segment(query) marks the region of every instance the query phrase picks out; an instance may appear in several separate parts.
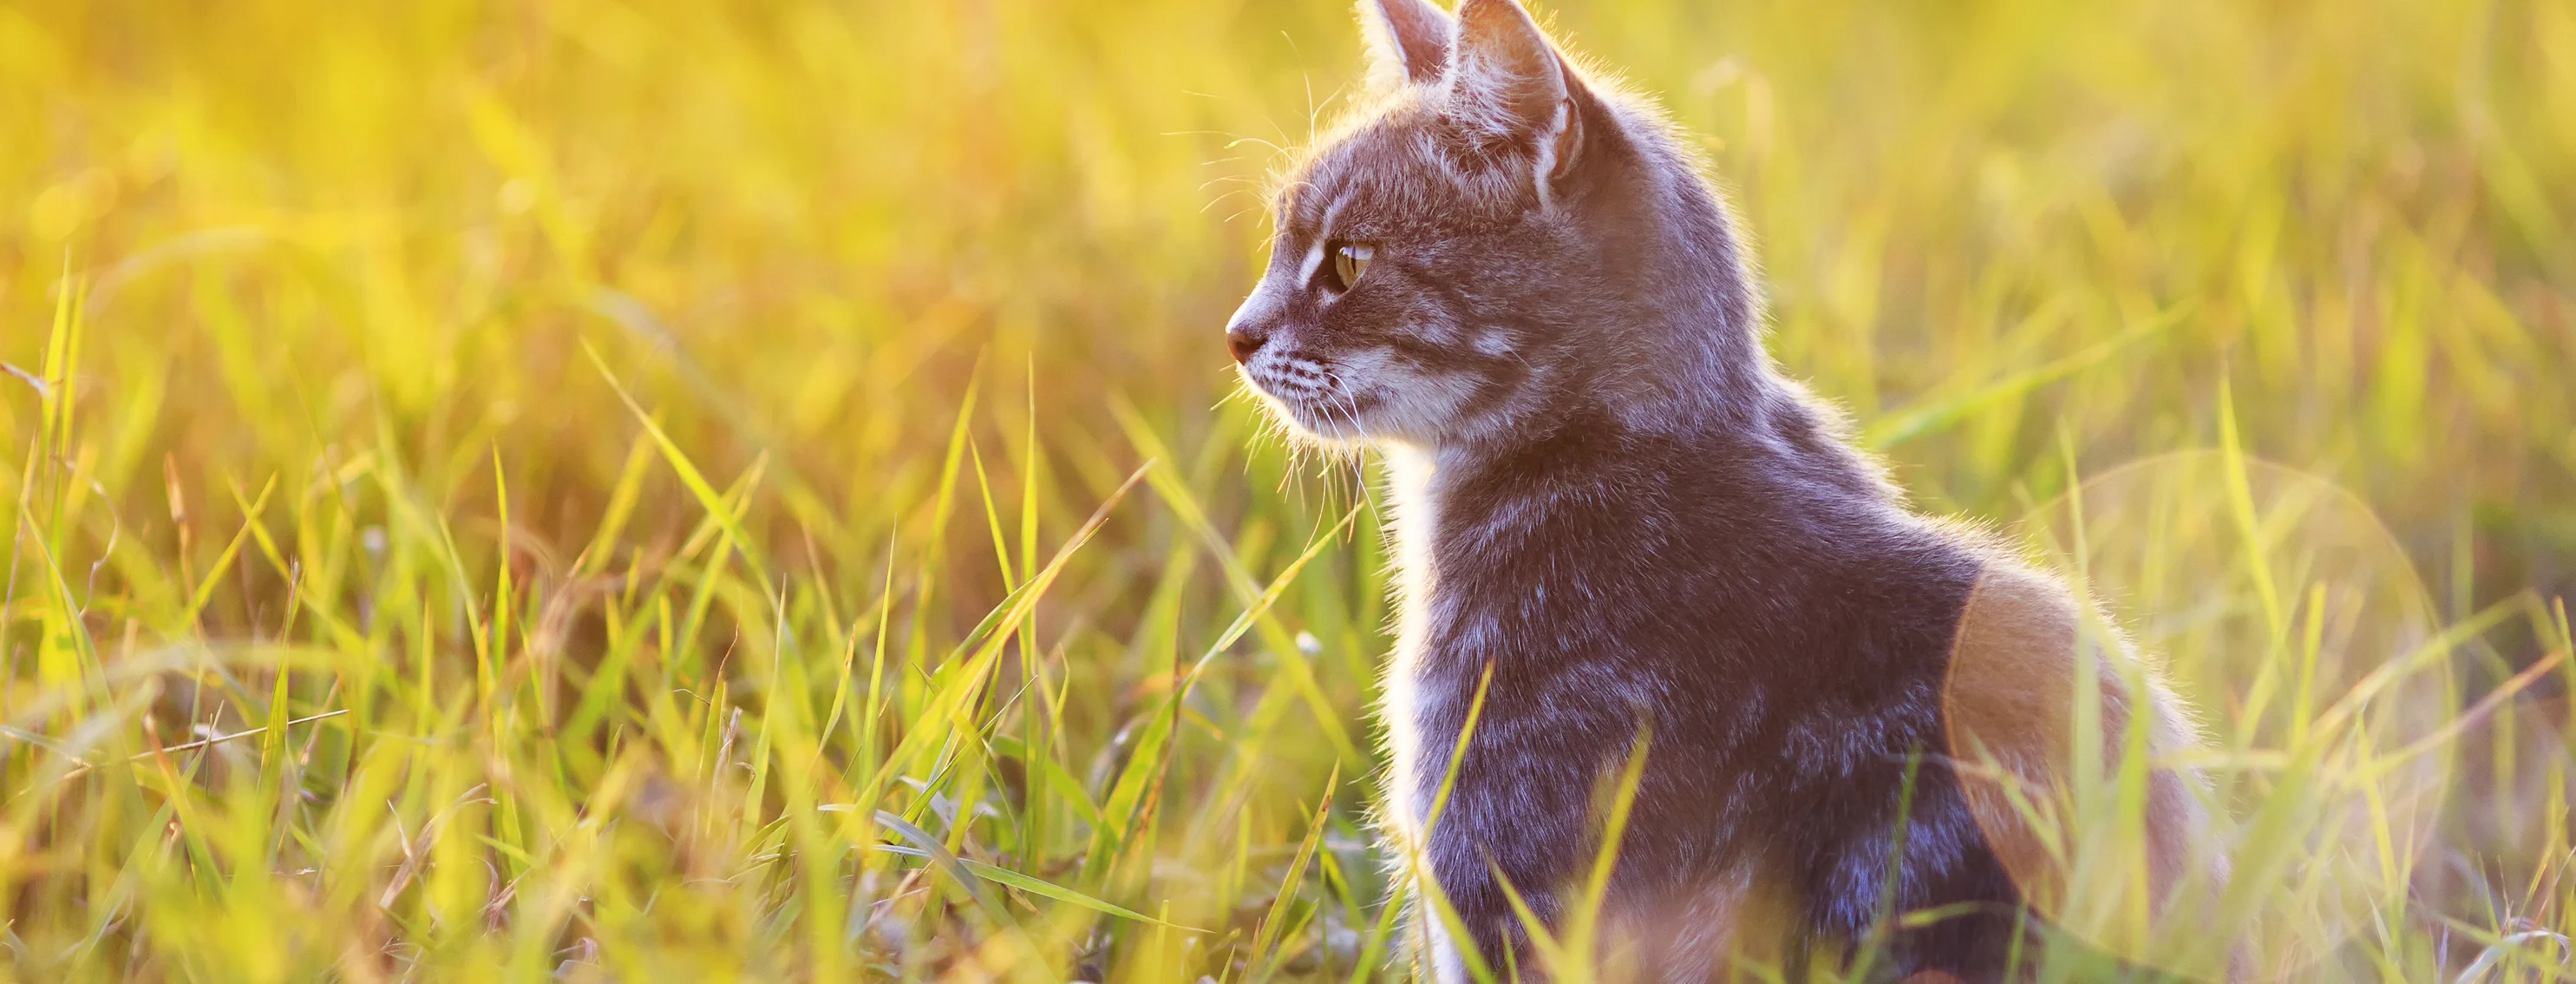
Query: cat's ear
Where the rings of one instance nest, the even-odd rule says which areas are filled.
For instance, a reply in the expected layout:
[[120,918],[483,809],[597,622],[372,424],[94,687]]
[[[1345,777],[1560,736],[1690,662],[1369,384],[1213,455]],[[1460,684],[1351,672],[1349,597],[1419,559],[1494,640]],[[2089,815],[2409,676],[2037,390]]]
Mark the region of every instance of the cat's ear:
[[1358,12],[1371,54],[1372,74],[1390,86],[1397,83],[1422,84],[1438,81],[1447,66],[1453,29],[1451,18],[1426,0],[1357,0]]
[[1447,82],[1448,115],[1490,134],[1526,143],[1537,151],[1536,176],[1543,199],[1553,183],[1568,174],[1576,162],[1583,124],[1573,90],[1580,84],[1565,61],[1518,0],[1460,0]]

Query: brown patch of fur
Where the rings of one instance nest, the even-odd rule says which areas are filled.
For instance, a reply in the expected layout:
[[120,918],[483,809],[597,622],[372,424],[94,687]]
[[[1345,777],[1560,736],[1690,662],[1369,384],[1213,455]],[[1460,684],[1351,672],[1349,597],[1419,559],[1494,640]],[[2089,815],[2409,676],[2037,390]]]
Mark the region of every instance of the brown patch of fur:
[[[1947,738],[1959,765],[1960,786],[1987,840],[2032,905],[2044,915],[2055,915],[2068,900],[2064,865],[2045,845],[2052,839],[2072,850],[2069,840],[2079,834],[2062,823],[2076,745],[2073,733],[2082,694],[2075,673],[2089,671],[2096,675],[2104,775],[2117,774],[2135,713],[2146,712],[2146,754],[2161,763],[2197,743],[2172,697],[2141,667],[2123,667],[2135,658],[2105,626],[2088,640],[2079,603],[2065,583],[2018,565],[1996,561],[1983,572],[1961,616],[1945,693]],[[2166,917],[2193,862],[2194,838],[2205,833],[2208,819],[2188,773],[2157,764],[2148,775],[2144,823],[2147,887],[2156,919]],[[2225,882],[2223,859],[2212,861],[2212,901]],[[2145,680],[2146,694],[2132,693],[2132,679]],[[2045,837],[2034,823],[2059,825]],[[2104,638],[2114,643],[2108,651],[2093,643]]]

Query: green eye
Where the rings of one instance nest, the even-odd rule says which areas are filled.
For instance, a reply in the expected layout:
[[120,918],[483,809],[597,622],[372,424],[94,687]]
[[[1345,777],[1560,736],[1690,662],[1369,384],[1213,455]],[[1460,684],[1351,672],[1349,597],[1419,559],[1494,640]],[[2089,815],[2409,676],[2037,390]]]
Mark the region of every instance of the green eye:
[[1373,248],[1367,244],[1345,243],[1337,246],[1333,252],[1333,269],[1336,285],[1341,290],[1349,290],[1366,271],[1373,255]]

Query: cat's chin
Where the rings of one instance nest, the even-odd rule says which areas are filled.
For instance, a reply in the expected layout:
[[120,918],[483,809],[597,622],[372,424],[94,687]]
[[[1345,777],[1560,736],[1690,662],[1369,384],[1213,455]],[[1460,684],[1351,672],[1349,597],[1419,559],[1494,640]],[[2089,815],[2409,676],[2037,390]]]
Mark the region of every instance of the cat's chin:
[[1378,443],[1385,437],[1373,428],[1367,411],[1347,399],[1328,401],[1290,397],[1270,393],[1254,387],[1271,415],[1282,424],[1287,436],[1304,443],[1336,450],[1355,450]]
[[1370,444],[1375,439],[1365,426],[1365,421],[1346,409],[1320,406],[1303,401],[1274,398],[1269,399],[1275,414],[1288,424],[1291,431],[1298,437],[1322,445],[1354,448]]

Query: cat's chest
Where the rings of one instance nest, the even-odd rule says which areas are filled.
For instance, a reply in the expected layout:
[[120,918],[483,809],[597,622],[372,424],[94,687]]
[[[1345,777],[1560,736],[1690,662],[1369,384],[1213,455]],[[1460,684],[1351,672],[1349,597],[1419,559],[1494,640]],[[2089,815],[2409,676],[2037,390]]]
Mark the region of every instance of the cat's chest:
[[[1639,713],[1662,717],[1674,683],[1696,672],[1679,654],[1700,652],[1710,635],[1670,612],[1675,598],[1700,594],[1689,577],[1649,576],[1673,567],[1652,562],[1659,552],[1633,510],[1616,510],[1605,495],[1581,498],[1479,485],[1472,494],[1451,496],[1424,459],[1389,455],[1389,507],[1397,612],[1395,644],[1383,682],[1383,715],[1400,817],[1417,820],[1438,788],[1471,716],[1474,761],[1519,763],[1531,748],[1573,756],[1604,742],[1623,748],[1634,738]],[[1477,696],[1490,668],[1496,674],[1481,706]]]
[[[1395,644],[1383,683],[1383,712],[1401,817],[1416,819],[1455,749],[1462,725],[1473,711],[1483,669],[1496,660],[1512,658],[1513,641],[1498,614],[1519,607],[1530,590],[1499,583],[1491,570],[1462,571],[1454,542],[1444,551],[1442,538],[1459,536],[1460,515],[1445,515],[1429,465],[1421,459],[1389,456],[1394,572],[1398,601]],[[1479,719],[1487,723],[1501,711],[1489,698]]]
[[1455,685],[1436,670],[1452,660],[1436,658],[1435,648],[1446,649],[1454,645],[1438,631],[1439,609],[1456,601],[1443,596],[1444,585],[1437,559],[1441,510],[1433,487],[1434,467],[1429,457],[1397,450],[1386,453],[1392,533],[1391,544],[1397,611],[1395,643],[1382,685],[1382,709],[1394,779],[1389,785],[1398,824],[1408,827],[1422,815],[1421,792],[1427,772],[1447,757],[1429,746],[1435,743],[1436,721],[1448,716],[1458,698]]
[[1462,723],[1476,699],[1476,675],[1456,672],[1456,666],[1482,662],[1435,629],[1431,596],[1408,598],[1399,613],[1398,638],[1384,678],[1382,714],[1388,738],[1392,779],[1387,786],[1397,809],[1396,818],[1407,827],[1421,820],[1457,743]]

